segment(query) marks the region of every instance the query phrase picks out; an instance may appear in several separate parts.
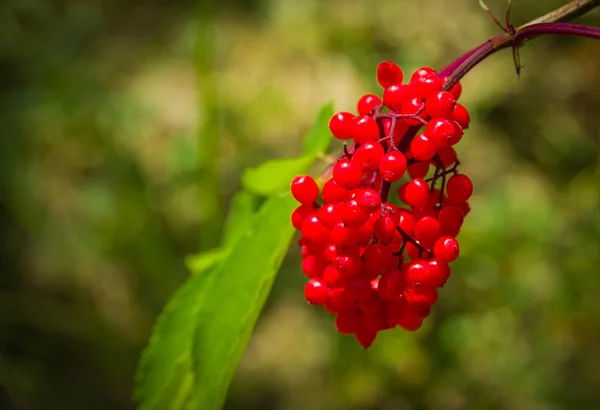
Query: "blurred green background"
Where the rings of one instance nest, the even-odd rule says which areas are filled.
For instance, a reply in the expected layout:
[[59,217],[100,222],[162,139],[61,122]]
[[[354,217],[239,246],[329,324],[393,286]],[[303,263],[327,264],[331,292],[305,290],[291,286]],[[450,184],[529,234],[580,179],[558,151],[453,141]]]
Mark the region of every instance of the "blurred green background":
[[[379,90],[374,77],[377,62],[391,58],[409,73],[421,65],[439,68],[498,31],[476,1],[406,0],[223,0],[217,3],[163,0],[128,2],[113,0],[4,0],[0,9],[0,213],[3,271],[0,277],[0,409],[130,409],[135,368],[157,314],[186,277],[185,256],[218,243],[222,219],[243,169],[269,158],[298,155],[302,138],[321,104],[333,100],[337,110],[352,110],[359,95]],[[350,337],[338,337],[328,314],[304,303],[298,249],[291,249],[232,385],[226,409],[600,409],[600,143],[600,43],[576,38],[544,37],[528,44],[520,53],[525,68],[518,79],[508,50],[484,62],[465,78],[462,102],[472,111],[472,125],[458,147],[464,171],[471,175],[476,187],[471,213],[460,237],[462,252],[431,316],[418,333],[387,332],[366,352]],[[519,25],[565,2],[513,1],[514,22]],[[600,9],[579,20],[600,27]],[[488,5],[502,16],[505,2],[488,0]]]

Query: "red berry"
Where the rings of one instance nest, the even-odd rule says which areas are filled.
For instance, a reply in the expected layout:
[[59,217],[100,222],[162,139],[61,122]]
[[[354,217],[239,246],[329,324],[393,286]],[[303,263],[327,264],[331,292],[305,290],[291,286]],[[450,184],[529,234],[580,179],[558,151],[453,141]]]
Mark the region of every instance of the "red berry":
[[377,336],[377,332],[361,327],[363,328],[360,328],[356,331],[355,336],[356,340],[366,349],[370,347],[375,340]]
[[440,147],[437,153],[439,159],[442,164],[445,168],[449,168],[456,162],[457,158],[457,154],[453,147],[449,146],[443,146],[445,147]]
[[384,300],[384,306],[385,316],[389,326],[394,328],[397,323],[403,317],[407,310],[407,306],[406,302],[403,297],[396,297],[389,300]]
[[435,145],[439,147],[453,145],[457,142],[457,131],[452,121],[444,118],[432,118],[426,126],[424,132]]
[[295,229],[300,230],[304,221],[308,216],[313,215],[316,211],[316,207],[312,204],[308,204],[306,205],[302,205],[298,207],[292,212],[291,217],[292,224]]
[[383,244],[387,244],[393,241],[396,231],[396,226],[391,218],[386,216],[382,216],[377,219],[374,224],[373,229],[373,233],[379,242]]
[[322,274],[322,278],[329,288],[334,288],[338,287],[342,284],[343,278],[342,272],[339,267],[335,264],[329,264],[324,270]]
[[456,100],[458,100],[460,97],[462,93],[462,86],[460,82],[457,82],[449,91],[450,95],[451,93],[455,99]]
[[329,290],[327,286],[324,281],[314,278],[309,280],[304,289],[305,298],[310,304],[321,305],[325,304],[329,299]]
[[452,120],[456,121],[460,125],[463,130],[468,128],[470,121],[470,117],[469,113],[465,107],[457,103],[454,107],[452,113]]
[[409,99],[410,95],[410,90],[408,85],[402,84],[394,84],[386,88],[383,93],[383,102],[385,106],[392,110],[399,110],[404,103]]
[[342,222],[335,224],[331,231],[329,238],[332,244],[340,246],[346,246],[350,245],[357,244],[358,240],[357,233],[357,229],[352,229],[345,226]]
[[370,141],[362,144],[356,149],[352,156],[352,160],[360,165],[363,171],[373,171],[379,168],[379,164],[384,154],[384,150],[381,144],[375,141]]
[[372,189],[365,189],[358,192],[355,198],[357,205],[363,212],[371,214],[376,212],[381,209],[381,198],[378,192]]
[[407,284],[411,286],[422,284],[427,282],[429,278],[430,274],[430,268],[428,262],[421,259],[415,259],[410,262],[406,264],[404,268],[404,272]]
[[404,274],[401,270],[397,269],[392,269],[384,271],[379,281],[378,288],[378,293],[381,298],[385,300],[391,300],[398,297],[403,291],[406,285]]
[[430,163],[427,161],[419,161],[408,166],[407,169],[409,176],[414,179],[423,178],[429,173]]
[[421,161],[429,161],[436,154],[437,148],[425,134],[422,133],[415,136],[411,143],[410,147],[410,151],[413,155],[414,159]]
[[328,265],[328,261],[323,258],[312,254],[310,254],[303,258],[302,263],[302,268],[304,273],[310,278],[317,278],[322,276],[325,270]]
[[453,95],[448,92],[444,91],[440,91],[433,94],[426,98],[425,103],[425,109],[430,117],[437,117],[450,118],[455,105],[456,101]]
[[356,200],[350,200],[342,205],[341,211],[341,218],[344,225],[350,228],[358,228],[366,222],[369,218],[369,214],[363,211],[359,206]]
[[339,186],[333,178],[330,178],[324,185],[322,191],[322,198],[325,203],[336,203],[344,201],[349,196],[349,191],[343,187]]
[[301,227],[301,232],[304,237],[309,240],[315,243],[322,243],[326,242],[329,238],[330,231],[320,222],[316,215],[311,215],[304,220]]
[[409,205],[415,208],[424,207],[428,202],[430,197],[429,194],[429,187],[426,181],[421,178],[418,178],[408,182],[404,193],[406,202]]
[[[360,311],[365,314],[370,314],[379,313],[381,309],[383,304],[381,298],[375,293],[369,294],[369,296],[358,301],[357,306]],[[372,320],[374,318],[368,318]],[[373,330],[378,330],[377,328]]]
[[431,309],[431,304],[426,296],[415,292],[415,288],[409,288],[409,291],[405,290],[404,294],[403,294],[407,302],[408,307],[407,312],[408,315],[417,317],[421,318],[425,318],[430,315]]
[[359,99],[357,103],[357,110],[360,115],[366,115],[370,113],[379,105],[381,104],[381,99],[377,95],[373,94],[366,94]]
[[361,115],[354,118],[353,123],[352,134],[355,142],[361,144],[370,141],[377,140],[380,136],[379,127],[374,119],[367,115]]
[[314,179],[310,176],[306,175],[302,175],[294,178],[291,185],[291,191],[293,196],[296,200],[302,204],[310,204],[316,201],[318,197],[319,193],[319,189],[317,184]]
[[420,242],[426,246],[433,245],[435,240],[441,236],[441,225],[438,219],[434,217],[430,216],[424,216],[418,220],[415,224],[414,229],[414,237]]
[[417,69],[412,73],[412,74],[410,78],[410,83],[412,83],[418,80],[419,78],[433,74],[437,74],[433,68],[427,67],[422,67]]
[[435,258],[440,261],[448,263],[454,261],[458,257],[459,253],[459,245],[455,238],[449,236],[445,236],[438,239],[435,243],[433,250]]
[[412,93],[417,97],[422,98],[427,98],[432,94],[437,92],[441,90],[443,85],[443,80],[438,77],[435,73],[430,73],[422,76],[416,79],[410,83]]
[[406,170],[407,166],[406,158],[401,152],[397,151],[390,151],[382,157],[379,168],[382,176],[385,181],[390,182],[394,182],[400,179],[404,174]]
[[399,326],[408,331],[415,331],[422,327],[423,322],[422,318],[410,315],[408,312],[402,316],[397,322]]
[[389,61],[384,61],[378,65],[377,72],[377,80],[382,87],[385,88],[395,84],[401,84],[403,80],[403,73],[400,67],[394,63]]
[[336,203],[329,203],[331,204],[326,204],[319,209],[317,213],[317,216],[319,220],[326,228],[331,229],[338,223],[341,221],[341,210],[342,204]]
[[464,215],[462,211],[458,208],[454,206],[444,206],[440,211],[438,215],[439,223],[440,221],[441,231],[443,235],[451,236],[455,237],[459,232],[464,220]]
[[391,249],[385,245],[377,243],[372,244],[367,246],[362,256],[364,263],[364,270],[378,274],[385,270],[390,263],[393,257]]
[[[404,115],[416,115],[421,109],[423,104],[421,98],[417,97],[413,97],[405,101],[402,105],[400,109],[400,113]],[[420,120],[408,118],[403,120],[408,124],[412,126],[420,125],[421,124]],[[425,116],[424,111],[419,116],[424,117]]]
[[461,202],[468,200],[471,196],[473,192],[473,186],[471,181],[466,175],[462,174],[456,174],[449,178],[446,185],[446,192],[450,201]]
[[329,128],[333,136],[338,139],[345,140],[353,138],[352,131],[353,127],[352,122],[354,115],[348,112],[338,112],[330,119],[329,124]]
[[347,292],[345,288],[340,287],[332,289],[329,293],[329,297],[333,305],[338,312],[351,311],[354,309],[354,302]]
[[341,311],[336,315],[335,321],[335,325],[337,329],[340,334],[351,334],[355,333],[358,328],[360,321],[360,317],[357,311],[353,310],[347,310]]
[[430,268],[430,276],[429,280],[427,284],[430,286],[439,287],[444,285],[450,276],[450,268],[447,263],[439,261],[437,259],[433,259],[428,261]]
[[404,209],[398,209],[399,218],[398,225],[401,230],[408,235],[412,236],[414,228],[415,223],[415,219],[412,214],[408,210]]
[[357,163],[352,161],[348,159],[342,159],[335,164],[333,168],[333,178],[338,186],[348,189],[356,188],[360,185],[362,178],[362,172],[360,167]]

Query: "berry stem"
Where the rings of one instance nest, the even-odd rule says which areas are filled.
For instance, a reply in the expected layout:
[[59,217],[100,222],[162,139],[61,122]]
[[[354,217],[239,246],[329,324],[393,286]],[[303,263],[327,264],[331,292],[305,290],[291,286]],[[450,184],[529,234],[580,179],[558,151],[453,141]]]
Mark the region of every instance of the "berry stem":
[[575,0],[543,16],[517,28],[513,31],[505,31],[494,36],[457,59],[440,71],[439,76],[446,79],[443,90],[449,90],[467,73],[479,63],[492,54],[505,48],[522,46],[526,40],[546,34],[553,34],[574,35],[600,39],[600,28],[576,24],[561,23],[557,21],[570,20],[583,14],[600,5],[600,0]]

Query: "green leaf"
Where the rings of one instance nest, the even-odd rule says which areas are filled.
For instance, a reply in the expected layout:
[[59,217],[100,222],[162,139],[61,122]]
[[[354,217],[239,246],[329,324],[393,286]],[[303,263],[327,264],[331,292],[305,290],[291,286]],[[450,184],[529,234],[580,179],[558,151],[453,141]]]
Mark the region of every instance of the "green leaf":
[[257,197],[248,192],[244,191],[240,191],[234,195],[230,202],[230,206],[224,228],[223,243],[222,242],[223,247],[228,247],[235,243],[240,236],[251,227],[252,221],[252,217],[256,211],[257,207]]
[[198,301],[202,306],[196,321],[193,355],[195,374],[195,387],[190,409],[220,409],[223,405],[227,389],[267,297],[275,277],[289,246],[295,230],[289,222],[289,216],[296,204],[291,194],[287,193],[268,199],[254,219],[252,229],[243,235],[232,250],[231,257],[225,260],[215,269],[214,278]]
[[266,299],[276,274],[289,246],[294,231],[289,221],[289,216],[297,204],[288,192],[268,199],[254,216],[249,228],[245,230],[219,263],[197,275],[193,275],[176,293],[159,317],[148,346],[142,356],[138,370],[135,397],[141,410],[183,409],[183,408],[208,410],[221,408],[231,379]]
[[288,189],[293,178],[299,174],[305,173],[310,164],[315,160],[316,156],[314,154],[296,158],[269,160],[260,165],[259,167],[246,169],[242,176],[242,185],[248,190],[256,194],[267,196],[283,192]]
[[134,398],[139,404],[139,410],[181,409],[176,403],[184,403],[190,396],[193,384],[190,380],[193,376],[193,372],[191,355],[196,319],[202,306],[199,302],[207,291],[207,285],[213,276],[214,269],[199,275],[192,276],[175,294],[168,303],[156,322],[148,347],[143,352],[138,368]]
[[328,103],[321,108],[313,124],[311,129],[305,137],[303,145],[303,152],[307,155],[322,154],[326,153],[331,142],[332,138],[329,128],[329,122],[334,113],[333,103]]
[[229,249],[216,248],[208,251],[193,255],[188,256],[185,261],[187,269],[193,274],[197,274],[206,270],[212,267],[220,261],[226,257],[227,257],[229,253]]

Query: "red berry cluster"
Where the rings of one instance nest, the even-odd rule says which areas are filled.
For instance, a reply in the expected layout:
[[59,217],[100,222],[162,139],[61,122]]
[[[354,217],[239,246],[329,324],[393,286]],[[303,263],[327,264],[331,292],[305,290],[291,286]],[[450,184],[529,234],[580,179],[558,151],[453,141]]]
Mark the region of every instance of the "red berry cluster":
[[[300,205],[291,215],[292,225],[303,234],[298,243],[302,250],[302,269],[309,279],[304,291],[308,303],[322,306],[335,315],[335,325],[341,334],[353,334],[366,349],[372,344],[378,332],[398,326],[410,331],[419,329],[438,298],[438,288],[444,286],[450,275],[449,263],[458,258],[459,248],[456,238],[470,209],[468,202],[473,190],[470,178],[458,172],[459,161],[453,146],[459,142],[469,124],[469,112],[457,102],[462,90],[459,83],[448,91],[443,90],[444,81],[432,68],[420,68],[413,73],[408,83],[403,83],[403,71],[393,62],[384,62],[378,65],[377,80],[384,90],[382,97],[372,94],[363,95],[357,102],[357,115],[347,112],[338,112],[330,120],[329,127],[334,137],[349,142],[333,167],[321,190],[313,178],[306,175],[296,177],[291,184],[291,192]],[[392,185],[398,181],[397,200],[388,198]]]

